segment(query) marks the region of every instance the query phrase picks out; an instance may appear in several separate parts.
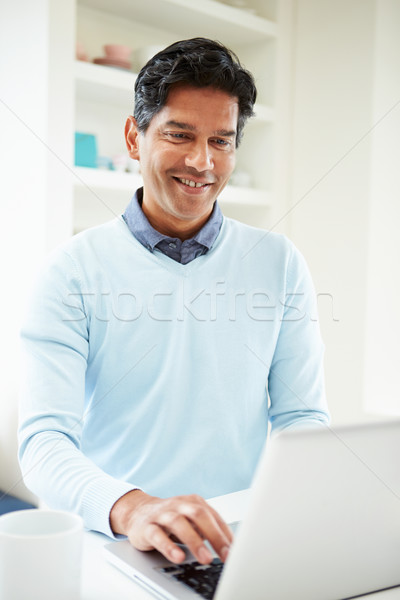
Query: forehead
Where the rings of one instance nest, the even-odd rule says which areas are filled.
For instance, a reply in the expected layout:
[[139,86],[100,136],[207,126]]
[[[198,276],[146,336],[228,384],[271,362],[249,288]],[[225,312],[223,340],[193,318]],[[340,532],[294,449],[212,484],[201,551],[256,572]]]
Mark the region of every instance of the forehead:
[[168,94],[167,101],[161,110],[154,116],[152,121],[156,121],[158,126],[172,120],[190,124],[197,128],[204,127],[208,127],[212,129],[232,129],[236,131],[239,112],[237,97],[231,95],[224,91],[210,87],[198,88],[186,85],[178,85],[171,88]]

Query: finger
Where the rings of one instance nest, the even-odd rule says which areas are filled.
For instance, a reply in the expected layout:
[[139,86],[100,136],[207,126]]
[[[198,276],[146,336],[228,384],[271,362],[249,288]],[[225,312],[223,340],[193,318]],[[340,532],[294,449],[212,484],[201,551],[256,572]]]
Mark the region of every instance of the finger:
[[200,531],[202,536],[208,540],[221,559],[225,561],[229,551],[229,547],[232,540],[232,535],[229,529],[224,523],[220,517],[216,518],[213,511],[206,502],[201,499],[201,501],[186,502],[182,505],[181,510],[186,517],[192,522],[194,527]]
[[230,543],[232,543],[234,539],[233,533],[231,529],[228,524],[224,521],[217,511],[211,507],[210,506],[211,511],[219,525],[228,539]]
[[204,544],[202,538],[197,532],[192,522],[191,522],[183,515],[175,511],[170,511],[162,514],[159,519],[159,523],[171,534],[179,539],[182,543],[186,545],[191,552],[201,564],[207,564],[211,562],[213,558],[212,554]]
[[180,563],[186,558],[185,552],[174,543],[169,536],[163,529],[162,527],[155,523],[151,523],[146,526],[143,535],[151,547],[157,550],[170,561],[176,563]]

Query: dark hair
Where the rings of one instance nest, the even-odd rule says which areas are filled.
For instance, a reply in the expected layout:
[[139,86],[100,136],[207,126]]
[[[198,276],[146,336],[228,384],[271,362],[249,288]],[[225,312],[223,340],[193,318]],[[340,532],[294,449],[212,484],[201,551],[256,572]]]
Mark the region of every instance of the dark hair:
[[198,37],[187,40],[179,41],[159,52],[146,63],[139,73],[135,85],[135,102],[134,115],[139,131],[145,132],[148,127],[153,116],[159,112],[166,103],[169,90],[174,84],[185,83],[191,86],[200,88],[211,87],[224,91],[230,95],[238,98],[239,113],[237,127],[236,146],[241,139],[246,119],[254,115],[253,108],[257,93],[254,79],[251,73],[242,67],[236,55],[222,44],[216,41]]

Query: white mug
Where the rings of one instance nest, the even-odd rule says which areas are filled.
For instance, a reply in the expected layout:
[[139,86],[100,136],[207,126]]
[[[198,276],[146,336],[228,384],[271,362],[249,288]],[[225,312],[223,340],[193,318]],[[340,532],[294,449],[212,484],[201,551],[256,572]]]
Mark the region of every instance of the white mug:
[[61,511],[32,509],[13,512],[0,516],[0,598],[10,600],[78,600],[80,596],[80,583],[83,522],[79,516]]

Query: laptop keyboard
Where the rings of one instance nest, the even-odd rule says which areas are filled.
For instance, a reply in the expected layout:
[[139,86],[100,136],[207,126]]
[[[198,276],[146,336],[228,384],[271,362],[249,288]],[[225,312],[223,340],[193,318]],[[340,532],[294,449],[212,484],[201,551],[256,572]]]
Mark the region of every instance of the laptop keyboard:
[[159,569],[164,574],[171,577],[188,586],[200,596],[206,600],[212,600],[214,596],[215,592],[224,563],[220,559],[216,558],[208,565],[203,565],[195,561],[178,565],[173,565]]

